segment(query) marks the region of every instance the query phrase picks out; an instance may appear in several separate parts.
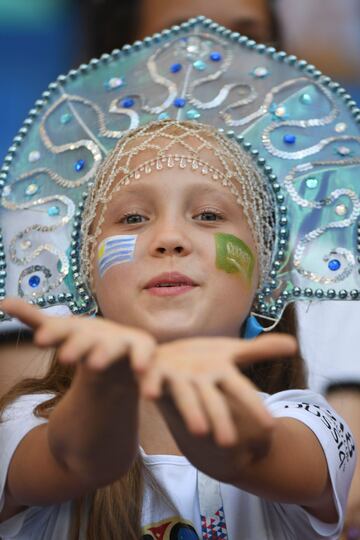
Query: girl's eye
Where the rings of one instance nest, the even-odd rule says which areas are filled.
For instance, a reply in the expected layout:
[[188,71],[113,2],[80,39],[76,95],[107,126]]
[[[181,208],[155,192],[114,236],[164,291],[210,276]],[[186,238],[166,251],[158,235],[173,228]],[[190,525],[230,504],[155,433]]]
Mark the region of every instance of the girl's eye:
[[211,210],[205,210],[195,216],[194,217],[201,221],[212,221],[223,220],[223,217],[219,212]]
[[125,224],[130,224],[128,225],[142,223],[148,219],[143,216],[143,215],[136,213],[132,213],[134,214],[128,214],[121,218],[120,223]]

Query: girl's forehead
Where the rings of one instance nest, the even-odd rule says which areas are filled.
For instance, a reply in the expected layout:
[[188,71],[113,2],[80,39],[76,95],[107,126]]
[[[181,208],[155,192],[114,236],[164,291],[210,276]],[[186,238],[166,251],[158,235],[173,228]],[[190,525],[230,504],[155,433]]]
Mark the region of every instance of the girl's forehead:
[[146,199],[159,197],[162,193],[167,197],[171,196],[182,197],[212,196],[224,200],[235,200],[229,189],[220,183],[213,180],[208,176],[196,171],[189,169],[180,169],[178,166],[171,169],[154,170],[139,179],[121,187],[121,189],[117,189],[115,184],[112,200],[115,203],[122,200],[135,198]]
[[113,161],[117,165],[108,168],[108,174],[104,179],[104,184],[110,184],[113,198],[118,191],[118,197],[139,192],[140,190],[153,191],[157,189],[168,188],[169,184],[176,185],[180,190],[188,189],[191,184],[194,191],[200,192],[207,186],[213,185],[213,191],[224,191],[220,180],[224,177],[232,177],[240,180],[241,164],[233,154],[221,146],[221,141],[211,132],[199,135],[190,131],[178,134],[169,129],[164,133],[153,133],[150,139],[144,135],[137,136],[133,140],[130,136],[123,144],[116,149],[113,155]]

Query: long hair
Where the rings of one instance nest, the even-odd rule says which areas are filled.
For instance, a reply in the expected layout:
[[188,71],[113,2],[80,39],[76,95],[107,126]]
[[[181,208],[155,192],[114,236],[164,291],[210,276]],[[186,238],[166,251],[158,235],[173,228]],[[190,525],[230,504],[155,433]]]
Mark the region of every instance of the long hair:
[[[160,492],[150,474],[145,468],[139,455],[126,475],[107,486],[98,489],[88,496],[74,501],[73,505],[71,538],[75,540],[79,538],[81,519],[86,502],[90,500],[88,519],[86,525],[86,540],[138,540],[141,536],[141,513],[144,485],[144,476],[149,481],[154,492],[166,502],[166,496]],[[34,410],[35,416],[49,418],[52,411],[70,387],[75,373],[75,367],[58,363],[55,353],[46,374],[40,378],[28,378],[21,381],[14,386],[0,398],[0,419],[5,408],[16,399],[24,394],[51,393],[55,396],[38,405]],[[243,371],[257,386],[260,390],[270,394],[289,389],[305,387],[305,374],[303,361],[300,354],[294,358],[274,360],[252,365]],[[285,312],[276,330],[288,333],[297,337],[296,317],[294,306],[290,304]]]

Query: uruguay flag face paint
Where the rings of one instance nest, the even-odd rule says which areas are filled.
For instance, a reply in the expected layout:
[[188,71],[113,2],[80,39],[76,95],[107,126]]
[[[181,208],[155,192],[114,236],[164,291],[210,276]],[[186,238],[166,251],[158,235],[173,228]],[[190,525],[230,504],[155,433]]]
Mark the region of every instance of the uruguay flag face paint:
[[98,250],[98,266],[100,277],[103,278],[106,271],[113,266],[127,262],[131,262],[133,260],[137,235],[119,235],[106,238],[100,243]]

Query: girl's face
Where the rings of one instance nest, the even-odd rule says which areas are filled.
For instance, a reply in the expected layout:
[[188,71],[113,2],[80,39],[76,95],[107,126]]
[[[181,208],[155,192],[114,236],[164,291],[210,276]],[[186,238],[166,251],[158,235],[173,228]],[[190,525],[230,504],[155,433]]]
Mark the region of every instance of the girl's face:
[[[106,209],[101,233],[97,239],[99,254],[95,253],[93,265],[93,278],[100,309],[104,316],[125,325],[141,328],[148,331],[160,342],[183,337],[200,336],[238,336],[240,327],[250,310],[258,282],[258,273],[255,246],[249,227],[240,207],[229,190],[196,171],[176,167],[153,172],[122,188],[114,194]],[[112,247],[110,237],[115,237],[115,243],[129,243],[125,236],[135,236],[130,243],[135,247],[132,255],[106,264],[106,255]],[[230,246],[230,256],[235,259],[234,267],[224,257],[228,238],[235,240]],[[252,258],[253,269],[243,264],[244,253],[247,261]]]
[[270,9],[268,0],[223,0],[219,2],[204,0],[183,0],[179,2],[164,0],[140,0],[138,35],[140,40],[145,36],[180,23],[201,14],[206,16],[234,31],[239,32],[261,42],[269,41],[272,37],[272,25]]

